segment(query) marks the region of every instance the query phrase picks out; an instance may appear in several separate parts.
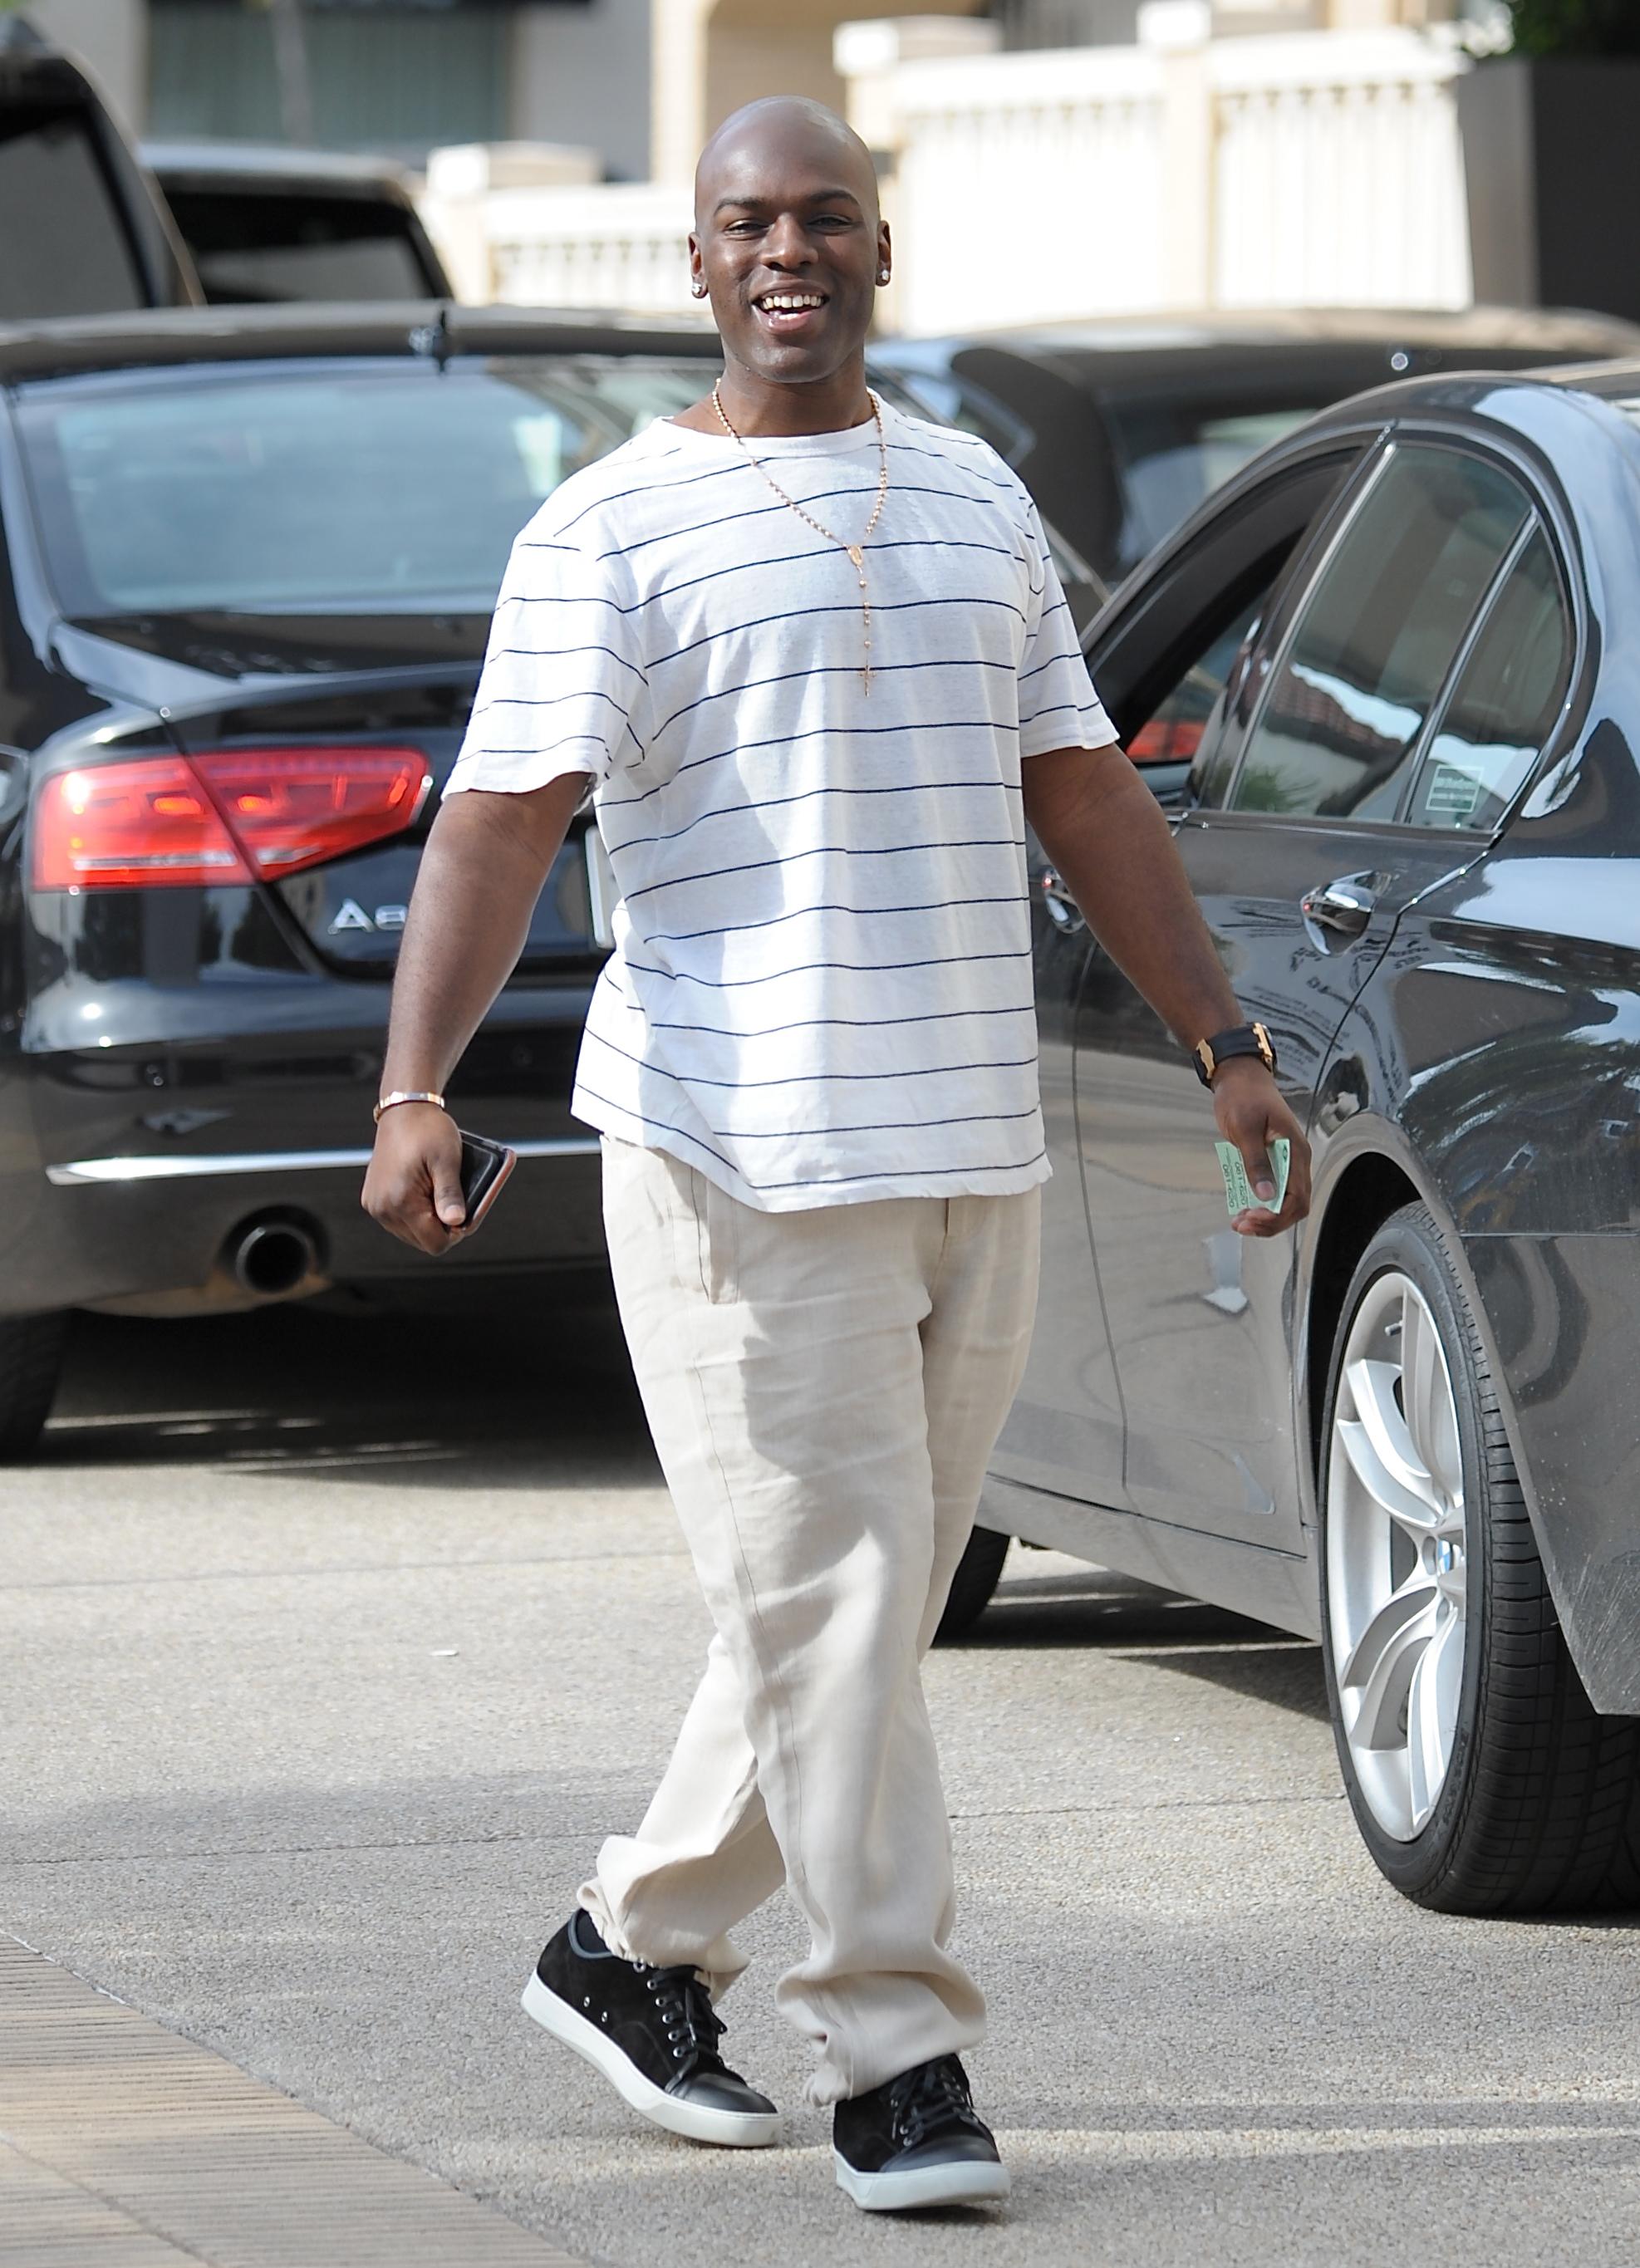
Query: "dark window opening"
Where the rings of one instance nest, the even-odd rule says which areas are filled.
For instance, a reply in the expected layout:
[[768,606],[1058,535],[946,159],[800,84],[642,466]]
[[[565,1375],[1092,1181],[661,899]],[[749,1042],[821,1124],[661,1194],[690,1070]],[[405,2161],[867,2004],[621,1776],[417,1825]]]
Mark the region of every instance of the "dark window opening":
[[0,319],[66,317],[142,308],[149,299],[120,204],[84,110],[66,106],[0,120]]
[[312,193],[291,194],[174,186],[167,189],[168,201],[192,254],[208,298],[214,304],[310,300],[402,299],[426,297],[438,287],[423,263],[408,214],[389,201]]

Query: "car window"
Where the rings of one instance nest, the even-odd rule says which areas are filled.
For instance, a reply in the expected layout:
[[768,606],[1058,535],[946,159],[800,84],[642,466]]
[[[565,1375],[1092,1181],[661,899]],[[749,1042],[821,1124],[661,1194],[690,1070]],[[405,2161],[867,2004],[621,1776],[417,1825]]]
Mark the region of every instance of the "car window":
[[83,112],[66,108],[0,118],[0,216],[28,216],[26,226],[0,223],[0,319],[69,317],[88,313],[131,311],[146,305],[148,297],[121,211]]
[[165,192],[210,300],[215,304],[311,300],[406,299],[427,296],[431,288],[405,211],[388,200],[316,194],[268,194],[173,187]]
[[139,372],[37,383],[19,389],[20,428],[34,486],[52,585],[66,615],[79,619],[206,609],[250,613],[489,612],[515,534],[556,485],[667,410],[681,409],[701,393],[702,364],[654,357],[645,387],[616,387],[596,364],[544,357],[454,360],[444,369],[413,357]]
[[913,364],[901,364],[896,371],[900,384],[916,412],[985,441],[1009,464],[1017,463],[1030,447],[1031,435],[1024,423],[983,391],[953,377],[946,369],[921,369]]
[[1237,615],[1184,674],[1144,725],[1129,739],[1128,754],[1136,763],[1194,762],[1239,647],[1262,608],[1265,594],[1261,592]]
[[1322,405],[1318,401],[1281,408],[1218,414],[1197,403],[1145,401],[1107,397],[1101,404],[1122,469],[1124,512],[1119,549],[1123,567],[1136,563],[1247,461],[1311,416]]
[[1413,823],[1430,828],[1491,829],[1536,762],[1563,702],[1570,670],[1573,637],[1551,548],[1541,526],[1535,529],[1498,590],[1421,766],[1407,815]]
[[1523,490],[1505,472],[1480,459],[1432,446],[1409,446],[1397,449],[1367,492],[1313,586],[1243,755],[1229,798],[1230,808],[1324,816],[1393,818],[1404,782],[1403,771],[1478,608],[1532,508]]

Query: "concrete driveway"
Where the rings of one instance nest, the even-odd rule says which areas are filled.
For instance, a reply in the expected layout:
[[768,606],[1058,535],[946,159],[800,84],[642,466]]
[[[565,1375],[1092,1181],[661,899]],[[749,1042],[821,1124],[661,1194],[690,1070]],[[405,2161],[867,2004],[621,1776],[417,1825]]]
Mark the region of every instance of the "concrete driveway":
[[726,2007],[729,2058],[791,2107],[789,2147],[753,2154],[701,2152],[643,2127],[518,2014],[517,1991],[607,1830],[633,1821],[662,1764],[704,1648],[704,1617],[609,1333],[511,1319],[386,1327],[287,1310],[204,1326],[86,1322],[42,1457],[5,1476],[0,1686],[7,1770],[0,1921],[91,1979],[390,2151],[441,2174],[582,2257],[631,2268],[947,2263],[1410,2267],[1629,2263],[1640,2249],[1640,1931],[1606,1924],[1472,1924],[1420,1914],[1371,1870],[1341,1799],[1313,1648],[1047,1555],[1019,1551],[976,1639],[930,1664],[963,1889],[960,1942],[991,1994],[992,2033],[972,2067],[1017,2176],[1013,2203],[996,2217],[870,2221],[832,2186],[826,2121],[800,2104],[804,2052],[771,2012],[769,1986],[798,1943],[794,1914],[777,1905],[746,1932],[759,1959]]

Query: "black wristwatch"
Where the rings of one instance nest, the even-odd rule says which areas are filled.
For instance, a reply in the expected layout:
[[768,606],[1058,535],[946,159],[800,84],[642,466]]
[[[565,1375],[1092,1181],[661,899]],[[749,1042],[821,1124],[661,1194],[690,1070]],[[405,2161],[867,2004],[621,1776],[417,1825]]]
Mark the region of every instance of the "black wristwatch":
[[1233,1027],[1197,1042],[1192,1053],[1193,1064],[1202,1085],[1210,1087],[1219,1064],[1235,1057],[1258,1057],[1273,1075],[1276,1068],[1276,1056],[1267,1028],[1261,1021]]

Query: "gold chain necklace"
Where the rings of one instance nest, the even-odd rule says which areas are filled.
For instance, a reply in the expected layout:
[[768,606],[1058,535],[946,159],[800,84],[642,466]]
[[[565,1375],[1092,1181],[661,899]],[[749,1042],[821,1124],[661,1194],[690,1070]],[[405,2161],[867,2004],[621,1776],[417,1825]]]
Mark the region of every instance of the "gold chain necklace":
[[875,423],[879,456],[879,473],[876,498],[866,526],[858,541],[851,544],[822,524],[785,491],[754,454],[731,422],[721,401],[720,381],[713,386],[712,401],[720,423],[767,484],[794,513],[820,535],[845,552],[856,571],[861,593],[864,644],[863,689],[869,696],[871,675],[871,611],[864,552],[880,519],[888,491],[889,472],[880,404],[876,394],[867,388]]

